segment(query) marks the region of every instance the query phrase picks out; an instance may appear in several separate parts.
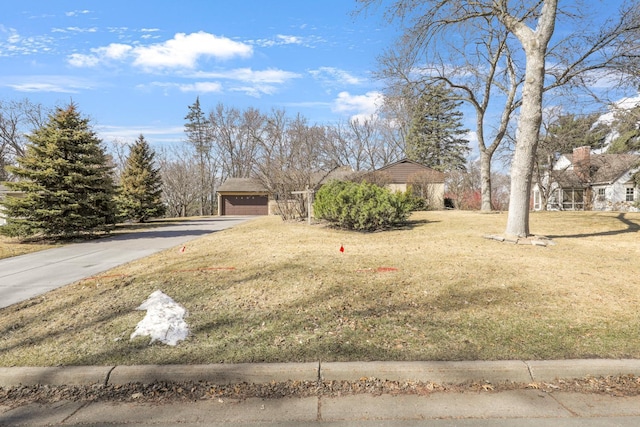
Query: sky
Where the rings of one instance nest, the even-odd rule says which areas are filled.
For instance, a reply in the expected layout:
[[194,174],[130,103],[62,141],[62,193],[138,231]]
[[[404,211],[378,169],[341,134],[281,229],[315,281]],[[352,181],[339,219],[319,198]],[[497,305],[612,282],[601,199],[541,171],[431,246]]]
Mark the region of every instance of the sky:
[[83,115],[90,118],[95,131],[105,141],[133,142],[141,133],[153,145],[178,143],[184,140],[184,125],[188,107],[199,97],[202,110],[208,114],[218,103],[240,109],[255,107],[266,113],[274,108],[283,109],[291,116],[300,113],[312,123],[325,124],[373,113],[380,100],[381,82],[373,77],[377,57],[395,38],[394,29],[384,23],[379,14],[352,14],[358,7],[354,0],[143,0],[121,1],[24,0],[4,3],[0,17],[0,101],[28,99],[49,108],[75,103]]

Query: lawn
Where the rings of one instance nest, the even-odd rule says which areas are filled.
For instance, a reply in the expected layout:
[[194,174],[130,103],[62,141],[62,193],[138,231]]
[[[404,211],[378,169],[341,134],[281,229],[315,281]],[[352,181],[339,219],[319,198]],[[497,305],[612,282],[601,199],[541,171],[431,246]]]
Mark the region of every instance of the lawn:
[[[374,233],[353,233],[305,223],[286,223],[275,217],[263,217],[187,244],[184,251],[176,248],[49,293],[44,297],[0,309],[0,366],[113,364],[397,360],[502,360],[507,359],[640,358],[640,214],[578,212],[532,213],[531,231],[551,238],[556,245],[544,247],[503,243],[483,238],[485,234],[503,233],[507,215],[456,211],[416,212],[405,229]],[[134,309],[158,288],[189,310],[190,338],[174,347],[129,337],[145,313]]]
[[47,243],[22,243],[17,240],[0,235],[0,259],[27,254],[33,252],[52,248],[54,245]]

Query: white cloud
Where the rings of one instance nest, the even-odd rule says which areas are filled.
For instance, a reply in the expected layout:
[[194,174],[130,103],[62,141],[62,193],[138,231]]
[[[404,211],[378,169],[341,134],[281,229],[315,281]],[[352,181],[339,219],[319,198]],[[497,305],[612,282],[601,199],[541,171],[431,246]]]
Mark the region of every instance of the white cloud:
[[68,27],[64,28],[54,28],[51,30],[52,32],[63,33],[71,32],[76,33],[94,33],[98,31],[99,30],[95,27],[86,28],[76,27]]
[[321,67],[314,70],[310,70],[309,73],[316,79],[326,84],[332,84],[330,85],[339,84],[341,85],[346,84],[357,85],[363,82],[361,79],[357,77],[352,75],[345,71],[334,67]]
[[178,67],[193,68],[200,57],[209,56],[224,60],[236,57],[248,57],[252,55],[252,48],[248,45],[224,37],[220,37],[203,32],[189,34],[179,33],[172,39],[165,42],[148,46],[134,47],[135,60],[133,64],[145,68],[173,68]]
[[124,60],[129,57],[133,59],[133,64],[147,70],[170,68],[194,68],[201,57],[212,57],[223,60],[235,57],[248,57],[252,55],[253,51],[251,46],[224,37],[220,37],[203,32],[189,34],[177,33],[174,38],[161,43],[144,46],[135,46],[113,43],[105,47],[93,48],[90,54],[75,53],[68,57],[68,64],[77,67],[94,67],[100,64],[114,60]]
[[123,127],[121,126],[97,125],[96,131],[101,139],[106,141],[133,143],[142,133],[150,143],[170,143],[180,141],[184,136],[184,127],[180,126],[174,127],[163,127],[160,125],[153,126],[143,125]]
[[91,12],[88,10],[75,10],[73,11],[64,12],[66,16],[71,17],[84,14],[88,14]]
[[256,71],[249,68],[240,68],[226,71],[212,72],[197,72],[190,76],[194,78],[218,78],[236,80],[245,82],[266,83],[284,83],[291,79],[300,78],[301,74],[277,69],[269,69]]
[[67,93],[76,93],[79,91],[75,88],[67,87],[56,84],[44,83],[21,83],[19,84],[13,84],[7,85],[10,87],[19,92],[44,92]]
[[301,38],[297,36],[283,35],[277,35],[276,38],[280,43],[281,44],[302,44],[302,40]]
[[257,84],[258,85],[233,87],[229,90],[236,92],[241,92],[249,96],[256,98],[260,97],[264,94],[269,95],[273,94],[277,92],[277,88],[273,86],[269,85],[265,85]]
[[79,54],[77,53],[69,55],[68,60],[69,64],[75,67],[93,67],[111,60],[124,60],[133,49],[130,45],[115,43],[108,45],[109,46],[90,49],[92,53],[91,55]]
[[378,109],[383,104],[383,97],[382,93],[375,91],[370,91],[363,95],[353,95],[348,92],[344,91],[339,93],[337,98],[334,100],[334,104],[332,110],[339,113],[348,113],[353,115],[351,116],[370,116],[375,115]]
[[609,108],[609,112],[605,113],[600,116],[596,122],[596,124],[602,123],[603,124],[610,125],[614,122],[616,117],[616,113],[623,111],[632,109],[640,105],[640,95],[630,97],[625,97],[619,100],[612,104]]
[[295,45],[302,46],[308,48],[313,48],[315,45],[324,41],[322,38],[316,36],[314,37],[304,37],[289,35],[279,34],[272,38],[258,39],[250,42],[261,47],[273,47],[287,45]]
[[222,91],[222,85],[217,82],[198,82],[191,84],[185,84],[177,85],[181,92],[185,92],[208,93],[217,93]]
[[59,75],[34,75],[30,76],[9,77],[6,81],[0,83],[0,86],[4,86],[9,87],[18,92],[43,92],[66,93],[76,93],[86,89],[92,89],[94,85],[91,81],[81,78],[76,78]]

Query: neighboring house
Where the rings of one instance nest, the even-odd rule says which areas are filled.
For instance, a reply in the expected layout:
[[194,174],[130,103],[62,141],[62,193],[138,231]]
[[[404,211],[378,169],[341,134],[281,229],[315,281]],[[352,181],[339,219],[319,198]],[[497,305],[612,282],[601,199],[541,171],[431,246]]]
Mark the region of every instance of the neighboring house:
[[249,178],[229,178],[217,189],[218,197],[218,215],[222,216],[239,215],[267,215],[271,212],[269,192],[260,181]]
[[16,191],[13,191],[1,184],[0,185],[0,226],[4,225],[6,224],[6,220],[4,216],[3,215],[3,208],[2,203],[5,197],[9,196],[14,197],[23,197],[24,193]]
[[[229,178],[217,189],[218,197],[218,215],[222,216],[227,215],[272,215],[279,214],[281,208],[289,202],[293,201],[294,197],[292,194],[290,201],[284,200],[280,200],[281,206],[278,206],[278,202],[275,198],[259,179],[247,178]],[[323,184],[332,179],[343,179],[353,173],[350,167],[339,167],[330,172],[320,172],[312,174],[310,178],[315,184],[310,185],[312,190],[316,190]],[[306,188],[297,188],[296,191],[301,191],[306,190]]]
[[[277,214],[280,210],[273,196],[259,180],[250,178],[228,178],[218,189],[218,215],[262,215]],[[422,187],[432,206],[439,209],[444,208],[444,174],[413,161],[404,159],[363,175],[364,178],[373,175],[376,182],[380,176],[385,185],[393,191],[406,191],[409,185]],[[317,183],[311,185],[310,189],[316,191],[324,184],[335,179],[351,179],[355,173],[348,167],[341,167],[327,173],[319,172],[312,175],[311,180]],[[306,188],[300,188],[295,191],[303,192]]]
[[[572,154],[566,154],[562,155],[552,170],[545,178],[545,184],[549,186],[548,210],[589,210],[612,211],[639,211],[634,202],[640,200],[639,189],[633,178],[634,174],[640,171],[640,155],[632,154],[592,154],[589,146],[575,148]],[[532,191],[534,211],[543,209],[540,188],[535,184]]]
[[414,188],[414,192],[420,187],[423,197],[429,199],[430,204],[433,208],[438,209],[444,208],[444,188],[445,174],[416,162],[408,159],[403,159],[399,161],[383,166],[372,173],[379,176],[379,180],[385,183],[387,187],[394,191],[406,191],[410,186]]

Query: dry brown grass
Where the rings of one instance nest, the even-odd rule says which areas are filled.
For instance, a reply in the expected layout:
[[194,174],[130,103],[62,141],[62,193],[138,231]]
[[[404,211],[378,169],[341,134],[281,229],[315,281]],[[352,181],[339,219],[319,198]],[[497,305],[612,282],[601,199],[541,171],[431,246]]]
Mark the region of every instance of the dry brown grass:
[[[184,252],[169,250],[109,272],[104,277],[85,280],[38,298],[0,310],[0,366],[33,365],[183,363],[376,360],[548,359],[586,357],[640,357],[640,264],[640,214],[566,212],[531,214],[532,231],[551,237],[558,244],[547,248],[500,243],[482,238],[483,234],[502,233],[507,214],[482,214],[474,212],[443,211],[416,213],[407,229],[376,233],[354,233],[301,223],[284,223],[275,217],[260,218],[223,232],[217,232],[189,244]],[[158,288],[187,308],[192,335],[176,347],[148,343],[144,338],[128,339],[144,313],[133,310]]]
[[19,241],[19,240],[3,236],[0,236],[0,259],[16,256],[47,249],[54,247],[54,244],[44,243],[24,243]]

